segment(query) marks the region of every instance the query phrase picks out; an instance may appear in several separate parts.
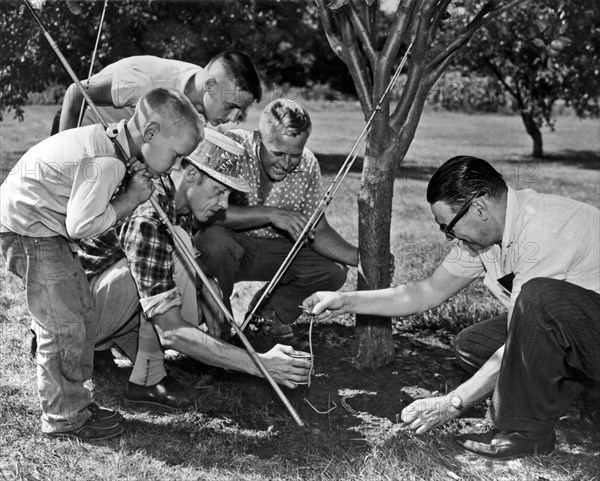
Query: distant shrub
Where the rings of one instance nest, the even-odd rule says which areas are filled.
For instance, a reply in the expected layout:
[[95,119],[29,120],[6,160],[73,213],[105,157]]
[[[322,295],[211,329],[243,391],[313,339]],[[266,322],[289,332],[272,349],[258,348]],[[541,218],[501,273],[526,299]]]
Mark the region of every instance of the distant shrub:
[[513,112],[512,105],[496,80],[488,77],[465,77],[456,73],[449,73],[438,80],[428,94],[427,102],[435,108],[469,113],[478,112]]

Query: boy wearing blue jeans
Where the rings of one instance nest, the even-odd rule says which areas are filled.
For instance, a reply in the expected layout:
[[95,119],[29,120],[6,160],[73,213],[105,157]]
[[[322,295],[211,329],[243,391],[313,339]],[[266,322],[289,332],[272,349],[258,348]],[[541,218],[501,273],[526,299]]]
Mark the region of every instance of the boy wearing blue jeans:
[[[138,205],[148,200],[154,189],[152,179],[164,174],[181,158],[192,152],[203,136],[202,122],[189,100],[178,92],[168,89],[155,89],[143,96],[130,120],[112,124],[106,129],[98,125],[69,130],[44,140],[25,153],[0,187],[0,245],[9,271],[24,279],[28,307],[37,337],[37,378],[42,410],[42,431],[49,436],[74,436],[86,440],[106,439],[123,433],[121,413],[100,408],[91,402],[91,392],[82,385],[91,373],[97,320],[87,280],[76,254],[77,241],[103,232],[131,214]],[[125,163],[112,141],[115,137],[126,152],[128,159]]]

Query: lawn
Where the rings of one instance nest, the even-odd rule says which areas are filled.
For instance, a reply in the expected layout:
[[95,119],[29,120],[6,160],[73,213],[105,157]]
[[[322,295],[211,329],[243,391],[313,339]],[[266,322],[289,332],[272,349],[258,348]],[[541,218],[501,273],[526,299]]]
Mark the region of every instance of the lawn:
[[[476,283],[441,307],[409,319],[394,319],[395,364],[379,371],[357,372],[350,366],[353,347],[352,319],[343,319],[340,324],[315,326],[315,378],[311,388],[285,392],[313,431],[297,427],[264,381],[208,369],[180,356],[168,362],[173,375],[192,384],[213,379],[223,394],[191,411],[174,414],[135,411],[124,405],[121,392],[131,366],[122,360],[117,375],[90,379],[98,403],[120,409],[128,421],[124,437],[95,444],[45,439],[39,432],[39,408],[35,385],[35,365],[27,354],[29,317],[25,308],[22,287],[1,265],[0,298],[0,479],[151,479],[254,480],[279,479],[516,480],[600,480],[600,435],[578,419],[578,411],[574,408],[557,424],[558,448],[554,454],[504,462],[487,461],[459,450],[450,443],[452,433],[486,427],[481,406],[449,425],[422,436],[411,435],[398,421],[397,415],[410,400],[436,391],[445,392],[460,382],[460,374],[452,365],[451,339],[464,326],[498,313],[501,307]],[[567,116],[558,119],[556,132],[543,132],[548,159],[534,162],[526,155],[532,147],[518,117],[425,112],[404,165],[399,170],[395,186],[391,248],[396,260],[394,282],[400,283],[428,275],[442,259],[448,247],[432,219],[425,198],[427,180],[436,167],[453,155],[468,154],[484,157],[502,171],[510,185],[565,195],[600,207],[600,130],[596,121],[583,121]],[[330,180],[365,122],[355,104],[309,104],[314,126],[308,146],[320,157],[325,178]],[[25,123],[14,122],[8,114],[1,126],[0,174],[3,180],[24,150],[47,136],[55,107],[37,106],[26,109]],[[360,168],[353,169],[326,214],[331,224],[352,242],[357,240],[356,198],[360,187]],[[247,282],[236,290],[234,303],[238,319],[256,285]],[[246,126],[255,126],[259,109],[250,112]],[[345,290],[355,286],[356,273],[351,270]],[[306,323],[297,328],[306,335]],[[305,399],[322,413],[317,413]]]

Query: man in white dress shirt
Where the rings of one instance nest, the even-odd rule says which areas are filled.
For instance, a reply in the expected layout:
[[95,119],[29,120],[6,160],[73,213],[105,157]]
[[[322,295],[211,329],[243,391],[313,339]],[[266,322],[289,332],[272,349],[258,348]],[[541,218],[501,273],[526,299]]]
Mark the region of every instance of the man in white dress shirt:
[[600,217],[598,208],[563,197],[538,193],[529,189],[517,191],[507,186],[502,177],[489,163],[473,157],[461,156],[449,160],[433,175],[428,187],[427,198],[436,221],[447,238],[460,240],[429,278],[383,290],[339,293],[319,292],[304,301],[304,306],[323,318],[348,312],[401,316],[412,315],[438,306],[479,277],[485,276],[484,284],[507,306],[506,314],[473,325],[459,333],[455,341],[457,361],[474,375],[446,396],[417,400],[402,411],[402,420],[419,434],[444,423],[492,393],[492,402],[489,413],[496,429],[486,433],[458,435],[455,440],[462,448],[490,458],[508,458],[526,454],[551,452],[555,445],[554,423],[586,387],[600,382]]

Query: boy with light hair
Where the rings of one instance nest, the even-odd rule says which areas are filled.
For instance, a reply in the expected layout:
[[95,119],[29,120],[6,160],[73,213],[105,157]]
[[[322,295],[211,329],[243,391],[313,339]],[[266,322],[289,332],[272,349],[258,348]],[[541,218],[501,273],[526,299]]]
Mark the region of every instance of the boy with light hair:
[[[25,282],[27,301],[37,339],[36,355],[38,386],[42,410],[42,431],[51,436],[74,436],[86,440],[97,440],[115,436],[123,432],[122,417],[118,412],[102,409],[91,402],[91,392],[82,385],[91,374],[96,326],[93,303],[86,278],[76,254],[78,240],[100,234],[130,215],[138,205],[148,200],[154,190],[152,179],[164,174],[181,158],[191,153],[203,136],[202,122],[187,98],[174,90],[157,89],[149,92],[141,98],[131,119],[104,127],[96,125],[69,130],[48,138],[28,150],[12,170],[0,188],[0,246],[9,271],[21,277]],[[111,139],[117,139],[129,158],[124,160]]]

